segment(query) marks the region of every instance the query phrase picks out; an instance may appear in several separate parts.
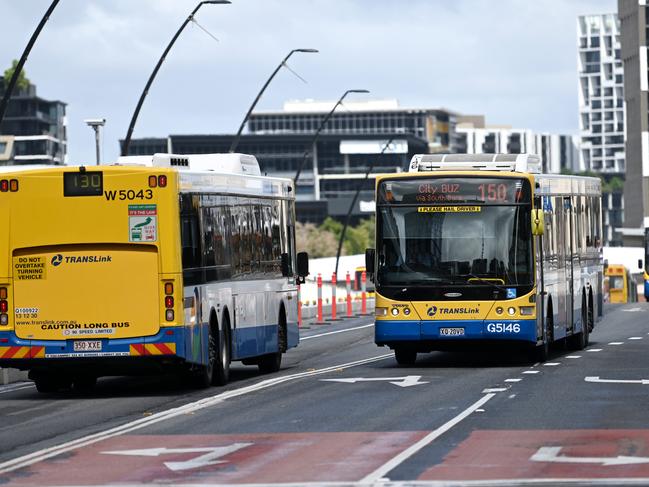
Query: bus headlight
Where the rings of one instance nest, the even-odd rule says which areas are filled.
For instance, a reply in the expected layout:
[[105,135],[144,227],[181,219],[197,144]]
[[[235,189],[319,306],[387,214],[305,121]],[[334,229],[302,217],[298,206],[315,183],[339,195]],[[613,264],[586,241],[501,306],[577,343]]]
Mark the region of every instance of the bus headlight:
[[407,306],[403,311],[404,315],[409,316],[411,312],[411,311]]
[[399,313],[399,309],[397,308],[392,308],[391,313],[393,316],[397,316]]
[[516,313],[516,309],[513,307],[509,307],[508,310],[507,309],[509,315],[515,315]]
[[386,316],[387,314],[387,308],[385,307],[375,307],[375,316],[380,317]]
[[499,315],[503,313],[503,308],[501,307],[497,307],[495,310],[498,315],[499,313]]

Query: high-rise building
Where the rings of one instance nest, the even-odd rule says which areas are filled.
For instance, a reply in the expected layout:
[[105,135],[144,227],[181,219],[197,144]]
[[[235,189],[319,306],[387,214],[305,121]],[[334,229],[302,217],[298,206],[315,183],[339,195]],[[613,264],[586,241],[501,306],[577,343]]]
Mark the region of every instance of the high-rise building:
[[613,14],[579,16],[577,24],[578,38],[579,116],[580,138],[580,167],[594,172],[623,174],[625,170],[624,131],[624,80],[620,46],[620,25],[617,15]]
[[625,144],[626,160],[626,177],[624,191],[624,229],[622,229],[625,245],[641,247],[644,233],[649,226],[649,78],[647,57],[647,37],[649,14],[646,0],[618,0],[618,15],[621,26],[621,55],[624,65],[624,85],[626,112],[626,140]]
[[[37,96],[35,85],[29,84],[26,88],[20,89],[16,87],[8,103],[4,119],[0,127],[0,165],[27,164],[62,164],[66,163],[67,145],[66,120],[65,112],[66,104],[60,101],[54,101],[46,100]],[[5,79],[0,76],[0,98],[5,94]]]

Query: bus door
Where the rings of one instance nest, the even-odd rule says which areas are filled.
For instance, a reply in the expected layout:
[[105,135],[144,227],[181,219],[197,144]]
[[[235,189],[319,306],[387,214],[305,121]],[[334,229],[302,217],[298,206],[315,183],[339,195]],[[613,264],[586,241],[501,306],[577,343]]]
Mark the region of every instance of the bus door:
[[570,196],[563,196],[563,205],[565,220],[564,244],[565,252],[565,271],[566,291],[565,310],[566,321],[565,325],[567,330],[572,330],[574,321],[574,277],[573,258],[574,254],[573,241],[573,236],[575,221],[572,202]]

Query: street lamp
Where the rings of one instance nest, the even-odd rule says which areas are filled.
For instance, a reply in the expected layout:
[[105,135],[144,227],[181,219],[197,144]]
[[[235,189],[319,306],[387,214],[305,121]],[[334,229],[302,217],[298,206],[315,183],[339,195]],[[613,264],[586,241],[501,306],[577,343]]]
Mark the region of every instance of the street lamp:
[[259,92],[253,102],[245,116],[231,145],[229,152],[232,153],[236,150],[244,127],[256,105],[264,92],[272,80],[282,67],[285,66],[289,58],[296,52],[305,53],[318,53],[318,49],[292,49],[272,73]]
[[32,48],[42,29],[49,18],[49,17],[59,2],[59,0],[54,0],[42,18],[36,29],[33,33],[14,70],[13,74],[6,87],[5,92],[0,103],[0,126],[3,121],[7,106],[12,93],[23,67]]
[[345,222],[340,235],[336,258],[335,269],[334,274],[337,276],[339,260],[346,231],[350,221],[352,212],[363,186],[363,184],[368,178],[370,173],[374,167],[375,163],[381,155],[383,155],[393,141],[396,136],[392,136],[386,143],[377,157],[372,160],[367,169],[364,177],[359,184],[353,199],[349,207]]
[[230,4],[231,0],[205,0],[198,3],[198,4],[179,28],[163,52],[159,60],[149,78],[140,97],[137,105],[131,119],[127,133],[122,146],[122,155],[127,156],[133,131],[142,105],[151,85],[155,78],[163,62],[179,36],[186,26],[190,22],[201,7],[206,4]]
[[297,189],[297,182],[300,175],[305,162],[309,153],[309,147],[313,147],[316,142],[318,138],[320,133],[326,124],[333,114],[337,107],[341,104],[343,100],[348,94],[353,93],[369,93],[369,91],[364,89],[351,89],[353,90],[348,90],[341,96],[332,109],[325,117],[316,131],[313,138],[311,142],[307,148],[304,153],[303,158],[298,168],[294,178],[294,183]]
[[96,164],[99,165],[100,163],[100,128],[105,125],[106,119],[104,118],[100,118],[96,119],[87,119],[83,121],[94,130],[95,135],[96,157]]

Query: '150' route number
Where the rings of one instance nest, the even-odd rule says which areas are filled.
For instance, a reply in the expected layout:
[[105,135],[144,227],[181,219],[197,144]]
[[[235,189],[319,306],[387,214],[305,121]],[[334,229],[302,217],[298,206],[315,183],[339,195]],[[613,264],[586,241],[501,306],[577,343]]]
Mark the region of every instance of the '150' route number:
[[112,190],[104,191],[105,198],[109,201],[120,200],[134,200],[138,199],[143,200],[149,200],[153,198],[153,192],[150,188],[145,190]]

